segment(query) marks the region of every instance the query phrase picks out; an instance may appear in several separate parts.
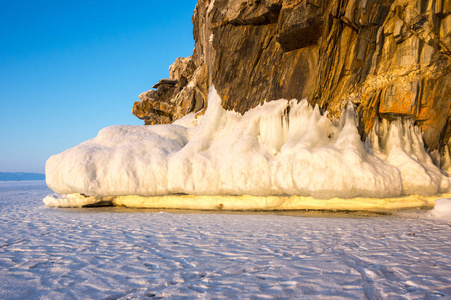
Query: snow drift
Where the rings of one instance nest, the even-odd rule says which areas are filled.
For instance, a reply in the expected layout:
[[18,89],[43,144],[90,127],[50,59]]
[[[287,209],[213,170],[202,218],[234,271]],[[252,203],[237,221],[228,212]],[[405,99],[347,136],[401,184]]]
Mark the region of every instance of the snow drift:
[[444,220],[448,222],[451,220],[451,198],[441,198],[443,199],[438,199],[435,201],[435,205],[433,209],[429,211],[427,216],[431,218],[436,219]]
[[[377,124],[363,144],[357,129],[357,120],[353,105],[348,103],[340,119],[333,121],[316,106],[312,107],[304,100],[276,100],[254,108],[242,115],[222,108],[220,98],[213,86],[209,94],[208,108],[202,119],[193,119],[192,115],[169,125],[139,126],[113,126],[101,130],[97,137],[59,154],[50,157],[46,165],[46,178],[48,186],[57,193],[64,194],[78,193],[98,197],[135,195],[148,196],[179,194],[202,195],[240,195],[263,196],[288,195],[309,196],[321,199],[363,197],[385,198],[409,194],[431,195],[450,190],[448,175],[434,165],[423,144],[420,130],[410,122],[401,120]],[[194,120],[200,124],[192,127]]]

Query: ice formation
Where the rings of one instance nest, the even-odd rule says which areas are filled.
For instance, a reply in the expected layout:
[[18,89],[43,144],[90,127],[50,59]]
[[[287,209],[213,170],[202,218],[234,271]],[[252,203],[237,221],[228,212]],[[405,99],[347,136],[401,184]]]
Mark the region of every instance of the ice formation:
[[[220,96],[212,86],[209,96],[208,109],[200,121],[191,115],[170,125],[138,126],[113,126],[101,130],[98,136],[62,153],[52,156],[46,163],[46,178],[48,186],[56,192],[62,194],[78,193],[89,196],[150,196],[180,194],[199,195],[230,195],[273,196],[288,195],[309,196],[321,199],[363,197],[385,198],[409,194],[431,195],[449,190],[449,180],[447,175],[434,165],[423,144],[420,130],[410,122],[401,120],[376,124],[366,143],[362,143],[357,127],[356,115],[352,104],[348,104],[340,119],[333,121],[316,106],[312,107],[304,100],[279,100],[270,102],[250,110],[243,115],[222,109]],[[200,123],[192,127],[194,121]]]

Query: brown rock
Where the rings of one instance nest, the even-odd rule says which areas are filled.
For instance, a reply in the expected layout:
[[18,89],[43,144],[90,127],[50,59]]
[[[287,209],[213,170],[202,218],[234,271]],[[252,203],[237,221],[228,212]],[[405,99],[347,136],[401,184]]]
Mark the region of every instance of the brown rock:
[[[362,133],[370,131],[377,117],[391,119],[396,116],[412,118],[421,126],[426,144],[431,149],[442,148],[450,142],[451,64],[451,0],[283,0],[199,0],[193,16],[195,47],[192,58],[178,59],[171,68],[171,77],[178,80],[177,86],[149,92],[150,103],[135,104],[134,113],[141,118],[158,119],[162,122],[173,121],[192,111],[205,109],[209,85],[214,84],[223,100],[223,107],[242,113],[263,102],[281,98],[306,98],[312,103],[318,103],[322,109],[329,111],[331,117],[338,116],[348,100],[358,105],[362,126]],[[152,102],[166,103],[157,105]]]
[[192,56],[185,58],[177,58],[175,62],[169,68],[170,79],[171,78],[177,80],[178,85],[183,88],[187,85],[190,80],[196,69]]
[[280,14],[278,25],[277,33],[276,37],[277,41],[285,52],[291,51],[309,46],[318,44],[318,40],[321,36],[323,24],[323,11],[321,5],[316,5],[306,0],[295,3],[291,3],[288,1],[284,1]]
[[179,80],[170,78],[166,78],[164,79],[158,80],[160,81],[151,87],[155,89],[157,88],[161,85],[165,84],[170,86],[174,86],[179,82],[177,81]]

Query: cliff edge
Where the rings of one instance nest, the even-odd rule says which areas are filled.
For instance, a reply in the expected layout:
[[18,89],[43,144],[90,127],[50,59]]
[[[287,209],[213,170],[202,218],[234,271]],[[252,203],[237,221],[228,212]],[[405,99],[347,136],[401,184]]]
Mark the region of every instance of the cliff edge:
[[243,113],[264,102],[279,99],[307,99],[310,104],[317,104],[332,117],[338,117],[349,100],[357,106],[360,120],[360,133],[364,140],[376,122],[386,120],[390,121],[400,117],[412,120],[421,127],[426,146],[430,151],[439,150],[442,155],[448,155],[451,132],[451,0],[275,0],[199,0],[193,16],[195,48],[191,57],[179,58],[169,67],[170,79],[160,81],[153,90],[142,93],[134,104],[132,113],[149,124],[171,123],[189,113],[202,111],[207,104],[208,87],[213,83],[221,97],[223,108]]

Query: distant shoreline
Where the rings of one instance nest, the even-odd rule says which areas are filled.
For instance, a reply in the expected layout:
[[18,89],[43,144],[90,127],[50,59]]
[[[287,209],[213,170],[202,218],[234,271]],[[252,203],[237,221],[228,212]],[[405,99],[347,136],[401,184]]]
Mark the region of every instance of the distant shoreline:
[[37,173],[16,172],[0,172],[0,181],[36,181],[45,180],[45,174]]

